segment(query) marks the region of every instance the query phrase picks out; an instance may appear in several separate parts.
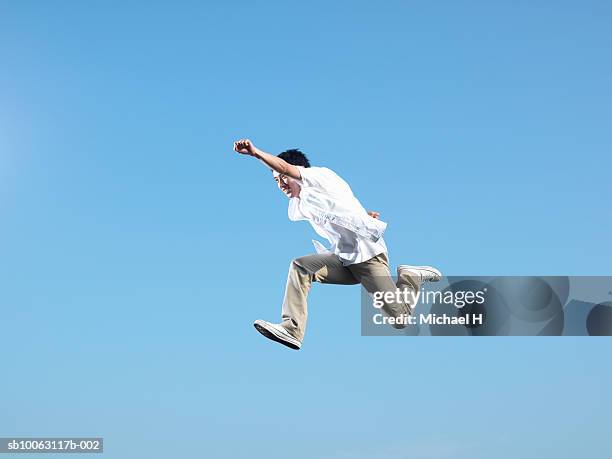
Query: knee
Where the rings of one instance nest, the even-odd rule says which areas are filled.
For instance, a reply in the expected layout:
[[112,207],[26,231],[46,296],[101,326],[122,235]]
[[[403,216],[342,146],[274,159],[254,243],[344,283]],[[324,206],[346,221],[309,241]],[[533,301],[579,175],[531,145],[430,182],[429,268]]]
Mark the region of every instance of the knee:
[[291,262],[291,266],[294,267],[301,267],[302,257],[297,257],[299,258],[294,258]]
[[290,271],[296,271],[302,274],[308,274],[308,272],[304,266],[303,261],[303,257],[299,257],[301,258],[296,258],[291,261],[290,266]]
[[291,269],[299,269],[299,268],[303,269],[303,267],[301,265],[301,258],[296,258],[292,260],[290,266]]

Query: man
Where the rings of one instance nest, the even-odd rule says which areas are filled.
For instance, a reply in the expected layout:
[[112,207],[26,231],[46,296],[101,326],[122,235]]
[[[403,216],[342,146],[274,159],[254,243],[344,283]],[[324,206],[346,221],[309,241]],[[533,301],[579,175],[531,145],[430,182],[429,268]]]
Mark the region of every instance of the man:
[[354,195],[348,184],[330,169],[321,167],[312,167],[304,154],[295,148],[275,156],[260,150],[248,138],[234,142],[234,150],[238,153],[256,158],[271,170],[279,189],[289,197],[289,219],[293,221],[308,220],[317,234],[329,241],[331,246],[328,250],[320,242],[314,241],[317,254],[309,255],[293,260],[290,266],[282,310],[282,321],[279,325],[261,320],[254,321],[255,328],[266,337],[298,351],[301,347],[307,320],[307,296],[312,282],[335,284],[361,284],[371,294],[378,292],[395,292],[399,289],[408,290],[410,295],[390,295],[394,301],[384,302],[382,309],[387,315],[399,320],[393,325],[397,328],[404,328],[407,322],[400,319],[412,313],[413,301],[422,283],[426,281],[438,281],[442,275],[436,268],[403,265],[398,267],[398,283],[394,283],[390,272],[386,246],[382,237],[387,225],[379,219],[379,212],[367,212]]

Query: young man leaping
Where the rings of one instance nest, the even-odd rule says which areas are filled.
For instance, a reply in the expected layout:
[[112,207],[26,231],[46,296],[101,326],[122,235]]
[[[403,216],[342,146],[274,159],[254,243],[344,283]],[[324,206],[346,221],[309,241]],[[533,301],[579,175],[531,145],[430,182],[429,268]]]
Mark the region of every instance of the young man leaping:
[[[379,213],[365,210],[355,196],[347,183],[330,169],[322,167],[312,167],[304,154],[298,150],[288,150],[276,156],[260,150],[249,139],[242,139],[234,143],[234,150],[239,153],[257,158],[270,169],[280,190],[289,197],[288,218],[293,221],[308,220],[317,234],[329,241],[331,247],[327,249],[320,243],[314,240],[317,253],[294,259],[290,266],[282,309],[282,323],[276,324],[257,319],[253,325],[263,336],[297,350],[301,348],[307,321],[307,296],[312,282],[347,285],[361,283],[368,292],[396,292],[398,288],[411,291],[411,295],[388,295],[395,299],[383,305],[382,309],[386,314],[395,318],[405,317],[412,313],[413,304],[408,301],[397,301],[416,297],[422,283],[426,281],[438,281],[442,274],[434,267],[401,265],[397,270],[398,279],[397,284],[392,279],[388,263],[387,248],[382,237],[387,225],[379,219]],[[404,328],[406,321],[395,321],[395,328]]]

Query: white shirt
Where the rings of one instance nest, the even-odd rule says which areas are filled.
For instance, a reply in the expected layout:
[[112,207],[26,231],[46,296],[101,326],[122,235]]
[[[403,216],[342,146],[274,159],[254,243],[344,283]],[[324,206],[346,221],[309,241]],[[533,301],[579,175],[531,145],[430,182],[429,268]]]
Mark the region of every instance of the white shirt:
[[349,185],[332,170],[322,167],[313,167],[307,168],[299,167],[302,180],[298,181],[302,187],[298,198],[290,198],[288,212],[289,219],[293,221],[308,220],[317,234],[328,240],[331,246],[327,250],[318,240],[313,242],[318,253],[332,252],[336,254],[345,266],[366,261],[379,254],[388,251],[382,236],[386,228],[387,224],[368,215],[366,211],[354,195]]

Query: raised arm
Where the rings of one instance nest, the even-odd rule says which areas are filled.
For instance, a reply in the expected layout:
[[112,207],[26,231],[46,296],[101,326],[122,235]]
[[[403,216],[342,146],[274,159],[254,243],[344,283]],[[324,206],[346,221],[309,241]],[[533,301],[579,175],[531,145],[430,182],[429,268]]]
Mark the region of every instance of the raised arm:
[[269,168],[279,173],[295,179],[300,180],[301,176],[299,169],[295,166],[274,155],[265,152],[256,147],[249,139],[240,139],[234,143],[234,150],[238,153],[254,157],[258,159]]

